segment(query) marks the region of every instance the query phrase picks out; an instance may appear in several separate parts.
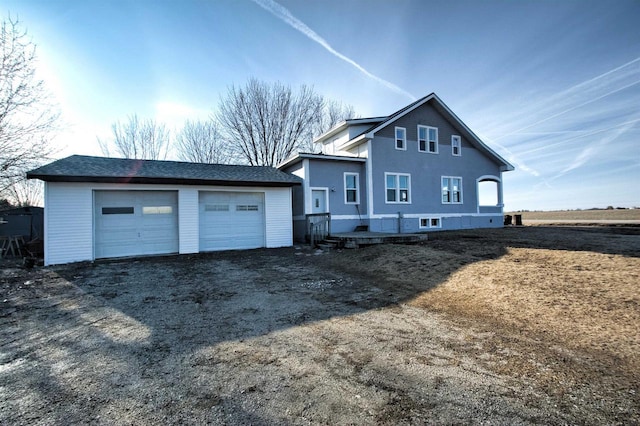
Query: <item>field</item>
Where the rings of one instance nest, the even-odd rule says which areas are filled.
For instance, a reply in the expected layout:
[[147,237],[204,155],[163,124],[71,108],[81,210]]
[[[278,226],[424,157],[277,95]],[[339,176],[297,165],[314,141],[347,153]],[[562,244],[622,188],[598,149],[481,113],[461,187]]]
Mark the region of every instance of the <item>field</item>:
[[571,222],[581,223],[582,222],[591,222],[596,223],[604,221],[605,223],[609,221],[622,221],[630,223],[640,223],[640,209],[613,209],[605,210],[576,210],[554,211],[509,212],[511,213],[506,213],[511,215],[518,214],[522,215],[524,223],[542,221],[548,222],[552,221]]
[[159,423],[266,424],[401,424],[449,423],[530,424],[638,424],[640,420],[640,291],[640,228],[624,227],[555,228],[538,226],[485,230],[434,233],[426,244],[373,246],[354,250],[315,251],[305,247],[78,264],[25,271],[4,260],[0,275],[0,424],[155,424]]

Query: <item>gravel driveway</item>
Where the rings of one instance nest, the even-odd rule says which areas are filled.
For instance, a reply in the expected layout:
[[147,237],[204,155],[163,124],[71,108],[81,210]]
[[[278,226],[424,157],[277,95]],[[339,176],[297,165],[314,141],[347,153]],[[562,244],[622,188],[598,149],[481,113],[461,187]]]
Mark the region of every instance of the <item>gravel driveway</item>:
[[481,344],[485,333],[457,325],[446,316],[404,303],[407,295],[376,286],[362,277],[332,269],[327,255],[300,247],[81,264],[27,271],[5,264],[0,276],[2,306],[0,320],[0,424],[140,424],[163,423],[220,424],[375,424],[472,423],[511,424],[589,422],[589,418],[571,418],[526,381],[503,376],[483,368]]

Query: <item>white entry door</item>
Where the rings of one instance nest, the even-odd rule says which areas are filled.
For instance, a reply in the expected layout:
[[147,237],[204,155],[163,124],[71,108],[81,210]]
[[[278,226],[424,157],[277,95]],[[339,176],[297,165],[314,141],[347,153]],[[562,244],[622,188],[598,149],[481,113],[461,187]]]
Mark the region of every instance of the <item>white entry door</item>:
[[240,192],[204,191],[199,193],[199,214],[200,220],[199,251],[210,251],[236,249],[248,249],[265,247],[265,236],[264,193],[250,192]]
[[140,255],[178,253],[178,199],[176,191],[94,191],[95,229],[95,258],[105,258]]
[[327,191],[324,189],[312,189],[312,213],[324,213],[328,212],[327,207]]

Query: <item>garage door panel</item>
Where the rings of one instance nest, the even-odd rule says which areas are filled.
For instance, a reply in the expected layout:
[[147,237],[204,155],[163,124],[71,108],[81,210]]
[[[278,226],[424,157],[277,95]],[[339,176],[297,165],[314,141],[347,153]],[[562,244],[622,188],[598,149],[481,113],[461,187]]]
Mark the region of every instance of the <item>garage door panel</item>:
[[247,192],[200,192],[200,251],[207,251],[233,249],[243,249],[265,247],[264,194]]
[[95,257],[100,258],[139,255],[173,253],[178,251],[177,191],[95,191]]

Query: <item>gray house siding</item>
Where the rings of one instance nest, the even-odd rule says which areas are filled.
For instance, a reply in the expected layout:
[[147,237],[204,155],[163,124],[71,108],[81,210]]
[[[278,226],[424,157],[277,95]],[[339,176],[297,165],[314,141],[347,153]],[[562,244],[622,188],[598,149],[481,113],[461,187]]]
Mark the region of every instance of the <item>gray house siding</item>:
[[[367,206],[366,181],[366,168],[364,162],[310,160],[310,170],[309,183],[312,188],[327,188],[329,201],[328,208],[332,216],[331,226],[333,232],[351,232],[359,225],[366,225]],[[357,173],[359,178],[358,184],[359,204],[345,204],[345,188],[344,173]]]
[[[308,206],[305,197],[305,191],[310,198],[312,190],[322,190],[326,191],[328,202],[327,208],[332,216],[332,232],[349,232],[354,230],[357,225],[367,225],[366,210],[367,201],[366,186],[365,163],[361,161],[302,158],[297,163],[282,169],[286,172],[295,174],[301,177],[307,177],[303,186],[293,188],[293,203],[294,237],[297,241],[304,240],[306,232],[306,213],[310,213],[310,200]],[[359,204],[345,203],[345,173],[358,173],[358,186]],[[303,170],[306,163],[308,170]]]
[[[311,213],[311,195],[318,196],[313,190],[327,189],[327,207],[332,216],[332,229],[333,233],[351,231],[358,225],[368,225],[372,232],[423,232],[449,229],[501,227],[503,210],[502,172],[513,170],[513,166],[486,145],[433,93],[386,117],[347,121],[318,139],[322,143],[323,155],[304,154],[292,161],[305,161],[304,186],[303,194],[308,198],[302,201],[305,213]],[[359,206],[345,204],[344,175],[346,171],[359,173]],[[428,138],[420,151],[418,125],[437,129],[437,149],[431,153]],[[480,205],[480,186],[494,191],[494,205]],[[395,199],[387,201],[387,185],[389,174],[396,178]],[[404,149],[396,148],[396,130],[399,126],[405,129],[406,141]],[[408,202],[400,200],[406,194],[396,186],[410,178]],[[448,180],[450,201],[443,200],[443,178]],[[460,141],[460,150],[453,151],[452,136]],[[456,186],[461,188],[460,192],[452,190],[454,178]],[[480,185],[485,181],[494,181],[494,185]],[[350,155],[347,160],[339,155]],[[283,170],[292,171],[288,166]]]
[[[491,217],[487,214],[479,216],[477,179],[483,176],[492,176],[501,179],[500,166],[468,140],[462,131],[453,126],[451,122],[427,103],[376,132],[371,148],[373,201],[374,219],[370,221],[370,230],[382,232],[414,232],[426,229],[420,227],[419,217],[434,217],[440,219],[440,229],[450,229],[501,226],[502,210],[496,207],[483,210],[494,213],[495,217]],[[385,173],[410,174],[410,203],[386,203],[386,182]],[[462,177],[462,204],[443,204],[441,191],[442,177]],[[419,152],[417,129],[419,124],[438,128],[438,153]],[[407,133],[406,150],[395,149],[395,127],[404,127]],[[451,138],[453,134],[461,137],[461,156],[452,155]],[[378,217],[391,215],[395,217]]]

